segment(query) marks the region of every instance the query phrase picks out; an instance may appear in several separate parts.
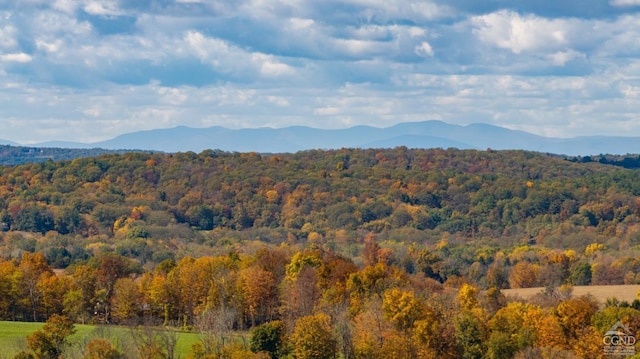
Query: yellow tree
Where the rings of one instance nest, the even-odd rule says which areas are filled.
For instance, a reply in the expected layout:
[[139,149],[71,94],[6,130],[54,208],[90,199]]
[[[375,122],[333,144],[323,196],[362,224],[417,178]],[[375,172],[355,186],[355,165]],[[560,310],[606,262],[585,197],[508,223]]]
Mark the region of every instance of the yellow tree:
[[36,358],[49,359],[56,359],[61,357],[68,343],[68,337],[76,332],[73,323],[66,317],[58,315],[54,315],[47,320],[43,327],[30,335],[26,338],[28,348],[34,353]]
[[175,298],[174,293],[170,288],[165,273],[157,272],[152,273],[145,273],[142,277],[140,283],[141,289],[141,293],[143,297],[143,302],[149,306],[149,309],[152,315],[162,316],[164,326],[168,326],[172,310],[171,306],[176,304],[177,299]]
[[295,357],[299,359],[329,359],[334,358],[337,352],[337,343],[333,335],[329,316],[321,313],[303,317],[297,320],[294,331],[291,336],[291,340]]
[[425,307],[421,300],[416,298],[413,291],[403,291],[396,288],[385,291],[382,306],[386,318],[394,325],[397,330],[404,331],[411,329],[416,321],[425,317]]
[[113,318],[122,323],[134,318],[139,315],[141,311],[142,299],[143,298],[137,283],[132,278],[119,278],[114,285],[114,293],[112,299],[112,314]]
[[38,285],[43,276],[50,276],[54,275],[46,260],[41,252],[34,253],[24,252],[18,267],[22,274],[22,281],[24,288],[34,321],[38,321],[38,311],[42,297],[42,293]]
[[16,267],[12,261],[0,261],[0,318],[7,320],[14,319],[18,305],[19,300],[22,296],[23,288],[21,284],[22,280],[22,272]]
[[42,293],[41,306],[43,314],[48,317],[54,314],[59,314],[63,312],[64,308],[64,296],[68,292],[70,285],[70,279],[66,277],[54,275],[43,275],[38,283],[38,290]]
[[538,266],[525,261],[521,261],[511,268],[509,275],[509,281],[511,288],[525,288],[534,287],[537,283],[537,276]]
[[243,296],[244,310],[249,316],[253,327],[259,322],[267,321],[272,319],[277,305],[277,290],[275,278],[272,272],[256,268],[251,267],[242,270],[239,275],[239,284],[241,292]]
[[83,359],[123,359],[125,358],[124,354],[117,350],[113,345],[113,344],[106,339],[102,338],[94,338],[86,344]]
[[591,325],[591,319],[598,309],[598,303],[593,297],[587,296],[582,296],[575,298],[571,298],[561,302],[557,305],[554,311],[563,329],[565,334],[569,340],[581,340],[579,334],[582,333],[583,329]]
[[489,358],[496,358],[511,357],[518,351],[529,346],[532,346],[536,339],[535,321],[530,319],[540,312],[540,308],[536,306],[519,302],[510,302],[505,307],[498,310],[488,323],[491,332],[487,344],[487,354]]
[[79,265],[74,267],[72,272],[68,275],[70,280],[69,286],[69,290],[64,294],[63,299],[64,311],[71,319],[81,321],[82,323],[94,314],[94,309],[97,281],[97,274],[95,269],[85,265]]
[[563,349],[567,349],[567,339],[557,316],[549,314],[542,316],[536,325],[537,335],[536,345],[540,347]]
[[[205,302],[206,300],[210,278],[207,277],[207,273],[202,270],[203,266],[196,265],[196,260],[190,257],[184,257],[168,275],[167,279],[170,287],[175,291],[178,301],[176,304],[181,312],[184,327],[193,322],[195,309],[200,304]],[[199,264],[202,264],[202,259]]]

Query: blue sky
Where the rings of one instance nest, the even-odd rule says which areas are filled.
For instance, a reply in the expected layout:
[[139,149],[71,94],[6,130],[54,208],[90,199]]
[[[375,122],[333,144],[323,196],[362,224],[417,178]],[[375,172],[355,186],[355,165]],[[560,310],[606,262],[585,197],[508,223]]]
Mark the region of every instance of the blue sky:
[[640,136],[640,0],[393,0],[228,0],[0,0],[0,139],[26,144],[52,140],[95,142],[133,131],[179,126],[206,127],[217,125],[234,128],[303,125],[320,128],[342,128],[365,124],[383,128],[401,122],[437,119],[459,125],[481,122],[558,138],[591,135]]

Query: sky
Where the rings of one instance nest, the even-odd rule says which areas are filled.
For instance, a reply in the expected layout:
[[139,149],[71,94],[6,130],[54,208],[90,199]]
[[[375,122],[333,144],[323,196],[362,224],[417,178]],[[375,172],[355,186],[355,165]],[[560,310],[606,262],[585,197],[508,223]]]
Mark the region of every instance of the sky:
[[179,126],[245,128],[303,125],[318,128],[344,128],[359,125],[387,127],[401,122],[439,120],[458,125],[485,123],[552,137],[603,135],[640,137],[640,0],[345,0],[0,0],[0,139],[27,144],[55,140],[92,143],[135,131]]

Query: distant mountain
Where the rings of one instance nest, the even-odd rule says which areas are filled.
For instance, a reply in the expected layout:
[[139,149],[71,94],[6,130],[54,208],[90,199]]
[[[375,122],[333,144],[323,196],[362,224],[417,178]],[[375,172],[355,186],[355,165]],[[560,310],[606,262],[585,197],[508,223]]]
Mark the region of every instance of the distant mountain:
[[17,146],[20,144],[11,141],[0,139],[0,145],[6,145]]
[[83,144],[72,142],[46,142],[47,147],[122,149],[132,149],[169,152],[202,151],[206,149],[218,149],[227,151],[272,153],[291,152],[312,149],[359,148],[384,148],[402,146],[413,148],[437,148],[484,149],[491,148],[497,150],[516,149],[575,156],[597,155],[602,153],[617,154],[640,153],[640,137],[614,137],[598,136],[567,138],[550,138],[519,131],[486,124],[474,124],[463,126],[450,124],[440,121],[426,121],[403,123],[385,128],[366,126],[330,130],[299,126],[279,128],[230,129],[218,126],[203,128],[178,127],[135,132],[122,135],[107,141],[88,144]]

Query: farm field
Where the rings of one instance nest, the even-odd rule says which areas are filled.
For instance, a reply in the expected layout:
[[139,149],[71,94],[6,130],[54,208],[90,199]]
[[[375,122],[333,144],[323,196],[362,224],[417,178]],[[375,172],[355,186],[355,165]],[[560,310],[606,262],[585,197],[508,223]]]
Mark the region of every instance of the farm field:
[[[29,335],[43,326],[44,323],[1,321],[0,322],[0,359],[11,358],[17,353],[25,348],[25,338]],[[125,327],[85,325],[75,324],[76,333],[71,338],[72,346],[71,353],[81,351],[86,342],[94,338],[104,337],[109,339],[114,343],[122,343],[131,338],[130,329]],[[193,333],[178,332],[178,341],[176,347],[176,351],[180,357],[185,357],[191,348],[191,345],[200,339],[199,334]]]
[[[574,286],[571,294],[575,297],[590,294],[594,296],[600,303],[605,303],[607,299],[614,297],[620,301],[626,301],[629,303],[638,298],[638,291],[640,291],[640,285],[595,285],[593,286]],[[501,292],[506,296],[518,297],[527,300],[540,292],[544,292],[545,288],[543,287],[537,287],[533,288],[506,289]]]

